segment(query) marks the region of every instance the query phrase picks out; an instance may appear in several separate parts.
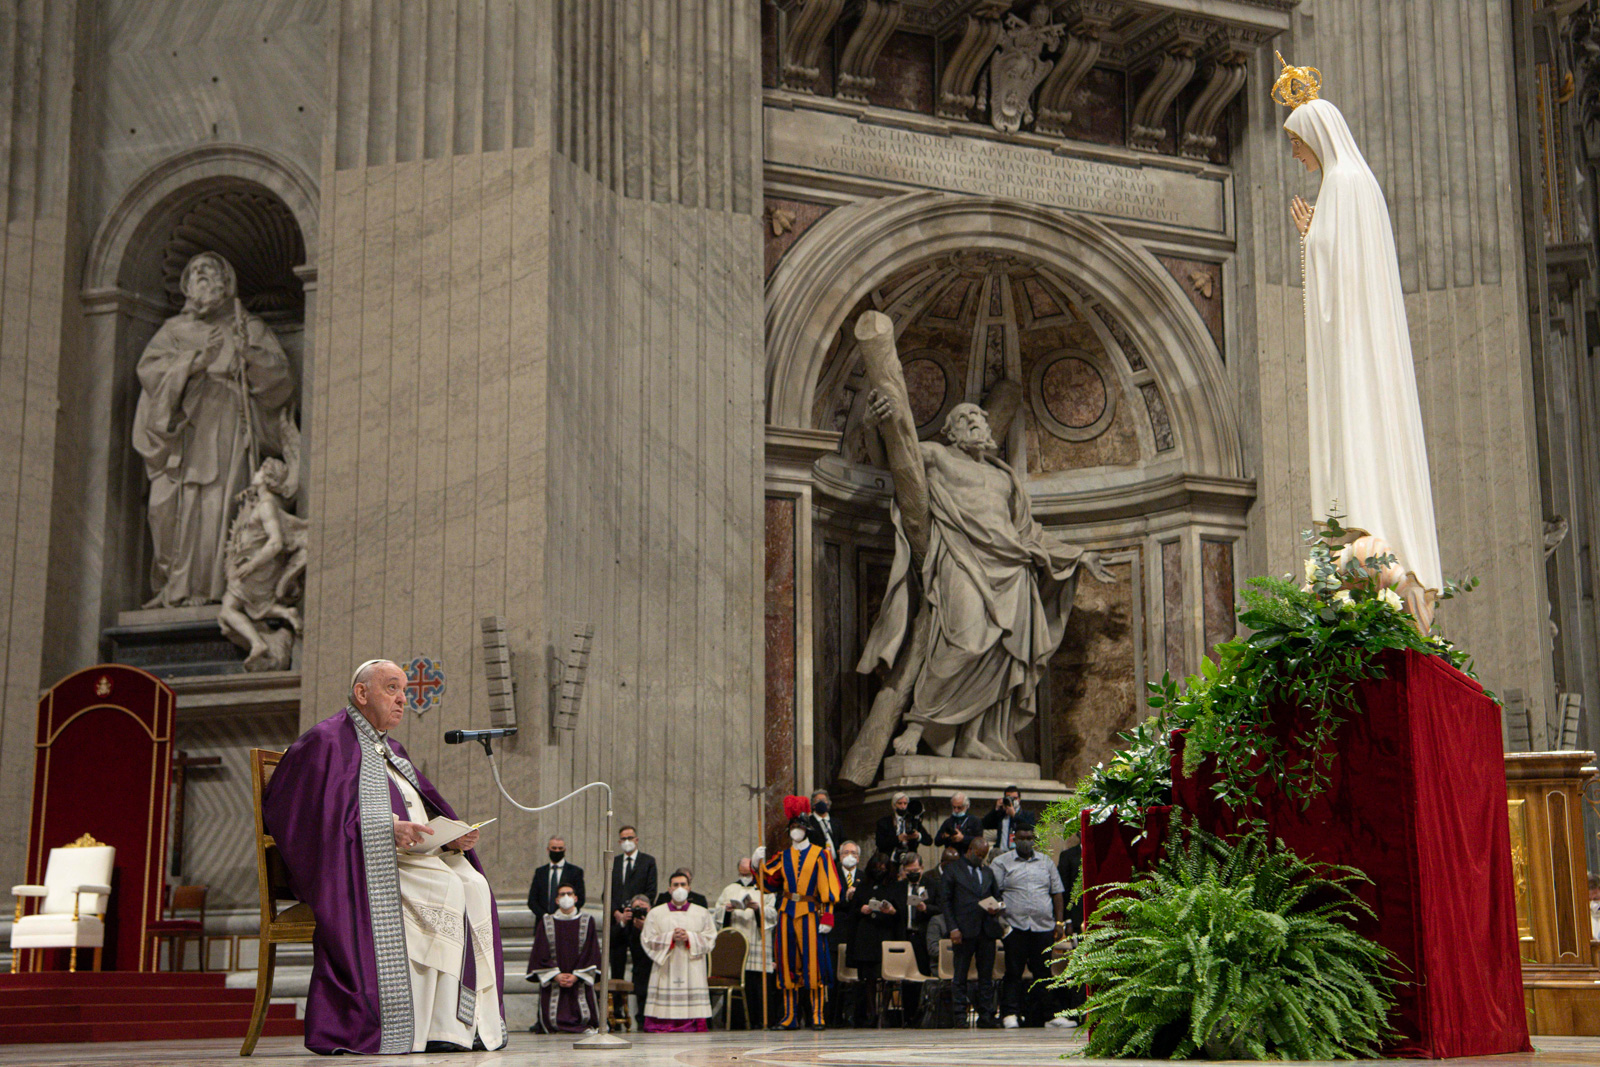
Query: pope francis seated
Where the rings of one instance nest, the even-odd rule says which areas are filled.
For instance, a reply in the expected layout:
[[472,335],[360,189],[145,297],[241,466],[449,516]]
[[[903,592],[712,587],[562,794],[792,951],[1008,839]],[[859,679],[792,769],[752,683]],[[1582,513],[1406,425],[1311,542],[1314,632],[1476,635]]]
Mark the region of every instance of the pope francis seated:
[[454,811],[389,734],[402,721],[406,704],[404,671],[392,661],[374,660],[362,664],[353,675],[348,705],[310,729],[286,751],[263,796],[263,819],[283,855],[297,899],[311,905],[317,924],[305,1016],[305,1045],[314,1052],[380,1054],[502,1048],[506,1040],[501,984],[502,948],[494,900],[474,852],[477,830],[440,847],[427,847],[428,820],[439,815],[456,818]]

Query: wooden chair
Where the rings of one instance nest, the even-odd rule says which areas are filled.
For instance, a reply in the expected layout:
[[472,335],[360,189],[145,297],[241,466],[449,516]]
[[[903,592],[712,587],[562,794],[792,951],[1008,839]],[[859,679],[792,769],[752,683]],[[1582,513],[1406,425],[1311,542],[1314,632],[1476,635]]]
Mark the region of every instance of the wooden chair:
[[[732,1002],[735,997],[739,998],[749,1030],[750,1012],[744,988],[744,972],[749,945],[741,931],[729,928],[719,932],[709,961],[708,982],[710,992],[723,991],[726,1014],[725,1029],[731,1030]],[[715,1015],[715,1006],[713,1006],[713,1022]]]
[[275,963],[275,947],[282,943],[310,943],[313,939],[316,922],[308,904],[296,903],[280,912],[276,909],[280,900],[295,900],[289,885],[287,868],[273,839],[265,830],[262,809],[262,794],[282,756],[282,752],[252,748],[252,784],[256,832],[256,851],[261,912],[256,990],[252,1017],[240,1054],[245,1057],[252,1054],[263,1028],[271,995]]
[[[152,968],[157,970],[160,942],[165,939],[170,942],[170,971],[182,970],[183,945],[190,939],[198,941],[199,971],[204,972],[208,970],[207,947],[204,926],[207,886],[178,886],[169,888],[167,909],[167,917],[148,923],[145,930],[153,943]],[[197,917],[192,919],[179,919],[172,916],[179,911],[197,911]]]
[[613,978],[608,982],[607,1013],[609,1028],[613,1031],[632,1031],[633,1019],[628,1009],[628,996],[634,992],[634,983],[623,979]]

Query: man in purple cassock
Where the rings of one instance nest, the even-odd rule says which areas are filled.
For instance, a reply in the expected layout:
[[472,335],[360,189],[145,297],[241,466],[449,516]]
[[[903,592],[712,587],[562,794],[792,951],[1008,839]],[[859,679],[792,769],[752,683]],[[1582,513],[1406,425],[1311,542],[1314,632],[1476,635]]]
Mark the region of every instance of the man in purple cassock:
[[506,1040],[501,982],[503,960],[497,912],[474,849],[479,833],[475,830],[441,847],[426,846],[429,818],[456,814],[388,732],[400,724],[405,708],[405,673],[391,661],[373,660],[356,669],[348,707],[310,729],[285,752],[263,794],[263,819],[283,855],[295,894],[315,914],[314,963],[306,1001],[305,1044],[312,1052],[377,1054],[503,1047]]
[[540,983],[539,1014],[533,1029],[546,1033],[581,1033],[598,1028],[598,1007],[593,986],[599,977],[601,959],[600,932],[592,917],[578,912],[576,892],[572,885],[562,884],[556,894],[557,912],[540,917],[535,926],[534,942],[527,974],[528,981]]

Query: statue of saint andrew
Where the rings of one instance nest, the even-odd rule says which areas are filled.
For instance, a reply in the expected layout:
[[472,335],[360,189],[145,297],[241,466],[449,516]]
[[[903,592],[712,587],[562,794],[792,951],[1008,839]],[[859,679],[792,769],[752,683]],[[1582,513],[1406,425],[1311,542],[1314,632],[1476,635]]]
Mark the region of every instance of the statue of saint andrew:
[[1279,85],[1295,83],[1280,99],[1295,106],[1284,123],[1296,159],[1323,176],[1314,211],[1296,196],[1290,209],[1303,240],[1311,503],[1318,510],[1337,504],[1351,526],[1358,526],[1388,543],[1408,578],[1399,589],[1421,624],[1429,592],[1442,590],[1443,583],[1426,448],[1395,243],[1383,194],[1338,108],[1314,96],[1321,79],[1309,68],[1287,67]]
[[150,484],[148,514],[154,549],[151,581],[156,594],[145,607],[189,606],[220,602],[226,588],[225,549],[236,498],[248,486],[262,454],[281,450],[276,431],[295,391],[290,366],[272,331],[260,318],[246,313],[238,298],[233,266],[216,253],[202,252],[191,259],[181,275],[184,309],[161,326],[144,351],[136,368],[141,388],[133,429],[133,447],[144,457]]
[[[909,424],[903,387],[896,381],[868,398],[873,421],[889,428],[884,436],[894,457],[896,552],[884,604],[864,649],[858,671],[893,668],[872,716],[893,706],[895,691],[911,698],[905,731],[893,741],[895,752],[910,755],[924,742],[938,755],[1020,762],[1015,736],[1034,719],[1036,688],[1062,639],[1080,567],[1104,582],[1113,580],[1096,553],[1065,543],[1044,530],[1032,517],[1028,492],[1014,471],[999,459],[987,412],[975,403],[957,404],[945,419],[944,442],[923,442],[893,429],[896,423]],[[919,562],[923,604],[912,621],[912,569]],[[896,673],[915,683],[897,687]],[[846,780],[862,780],[852,766]]]

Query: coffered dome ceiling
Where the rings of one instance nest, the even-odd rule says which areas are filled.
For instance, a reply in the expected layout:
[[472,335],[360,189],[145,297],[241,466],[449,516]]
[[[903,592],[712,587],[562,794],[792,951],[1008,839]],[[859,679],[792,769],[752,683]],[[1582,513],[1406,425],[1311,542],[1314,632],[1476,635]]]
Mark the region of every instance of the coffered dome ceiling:
[[1144,356],[1112,312],[1072,282],[1036,262],[1007,254],[972,249],[923,261],[887,279],[858,303],[832,342],[815,392],[814,425],[842,432],[841,454],[848,462],[884,466],[880,442],[864,421],[867,385],[859,353],[849,332],[859,314],[872,308],[883,312],[896,321],[899,351],[915,422],[921,439],[936,439],[951,408],[963,401],[981,402],[1001,380],[1013,380],[1024,392],[1019,416],[1001,446],[1008,461],[1029,479],[1040,480],[1088,469],[1136,466],[1176,446],[1165,402]]

